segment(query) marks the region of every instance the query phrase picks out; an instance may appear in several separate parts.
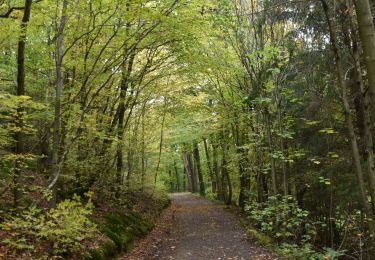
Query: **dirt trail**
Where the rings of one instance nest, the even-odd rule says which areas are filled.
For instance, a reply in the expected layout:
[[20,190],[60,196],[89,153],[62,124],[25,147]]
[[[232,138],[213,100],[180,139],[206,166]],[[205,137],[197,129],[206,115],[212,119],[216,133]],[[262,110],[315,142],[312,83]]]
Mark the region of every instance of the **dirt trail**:
[[133,251],[121,259],[137,260],[148,259],[203,260],[213,259],[218,260],[267,259],[278,259],[262,248],[253,244],[248,240],[244,229],[240,224],[237,217],[222,206],[206,199],[195,196],[188,193],[178,193],[172,195],[172,206],[166,210],[158,221],[154,230],[149,236],[137,243]]

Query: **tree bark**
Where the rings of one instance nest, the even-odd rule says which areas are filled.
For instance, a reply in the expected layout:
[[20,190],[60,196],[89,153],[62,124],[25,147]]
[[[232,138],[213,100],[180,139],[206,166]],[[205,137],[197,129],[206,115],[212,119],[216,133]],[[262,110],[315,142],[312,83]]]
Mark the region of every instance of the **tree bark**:
[[194,192],[192,177],[192,171],[191,166],[189,162],[188,156],[186,151],[183,151],[182,156],[182,157],[184,164],[184,171],[187,179],[188,185],[188,191]]
[[62,9],[60,22],[57,28],[56,43],[56,56],[55,60],[56,72],[56,84],[54,120],[53,127],[53,133],[52,156],[52,161],[53,181],[53,185],[50,185],[52,189],[52,198],[50,202],[50,207],[55,207],[57,198],[57,183],[60,177],[59,156],[60,148],[60,137],[61,115],[61,100],[63,85],[64,77],[62,69],[63,57],[63,49],[64,31],[66,20],[67,20],[66,11],[68,5],[68,1],[64,0]]
[[370,193],[372,200],[372,207],[374,210],[375,192],[375,173],[374,154],[373,137],[371,131],[371,121],[370,102],[362,76],[362,72],[359,51],[356,45],[353,51],[353,55],[355,60],[355,64],[357,79],[359,83],[361,95],[361,99],[360,103],[362,112],[363,128],[362,130],[364,134],[364,145],[365,151],[364,155],[367,162],[368,176],[369,181]]
[[213,152],[213,171],[217,186],[217,191],[216,195],[217,199],[222,200],[223,198],[223,188],[220,176],[219,167],[218,151],[218,147],[217,144],[212,144]]
[[336,25],[333,17],[332,20],[329,15],[329,9],[327,3],[323,0],[321,1],[323,8],[328,25],[330,36],[332,50],[335,60],[336,69],[338,82],[341,89],[342,95],[342,100],[344,108],[345,119],[350,141],[354,165],[355,170],[358,181],[358,185],[360,198],[360,202],[362,205],[369,219],[369,228],[371,233],[374,234],[375,230],[375,223],[374,214],[371,206],[368,200],[366,186],[364,179],[364,175],[363,170],[361,164],[359,150],[358,146],[352,118],[351,111],[348,99],[348,95],[347,84],[345,80],[345,74],[343,65],[341,57],[339,51],[339,46],[337,40],[338,39],[336,29],[335,31]]
[[[116,164],[116,185],[117,183],[116,192],[116,196],[119,196],[119,190],[122,182],[123,168],[124,165],[123,160],[123,144],[124,130],[125,132],[124,126],[125,112],[127,108],[126,103],[127,92],[129,87],[130,82],[130,78],[135,57],[135,53],[133,52],[130,57],[128,63],[125,62],[122,72],[122,76],[120,86],[120,95],[118,109],[118,116],[117,135]],[[124,54],[124,58],[127,56]]]
[[203,175],[201,167],[199,149],[198,144],[196,141],[194,144],[193,152],[195,163],[197,169],[197,173],[199,182],[199,191],[201,196],[205,196],[205,188]]
[[[17,54],[17,96],[25,96],[25,57],[26,43],[27,27],[30,19],[32,3],[32,0],[25,0],[24,12],[20,29],[21,33],[19,37],[18,43]],[[24,124],[23,119],[24,108],[20,105],[17,110],[16,124],[19,129],[14,136],[15,144],[14,151],[17,157],[15,164],[15,168],[13,182],[13,206],[16,207],[18,206],[20,197],[21,195],[19,191],[19,180],[21,173],[21,158],[25,151],[24,144],[24,134],[22,131]]]
[[176,188],[177,192],[180,192],[181,190],[180,177],[177,166],[176,160],[174,160],[174,166],[176,181]]
[[364,58],[367,70],[367,74],[369,86],[369,94],[371,103],[372,117],[373,121],[375,118],[375,30],[373,21],[373,17],[371,12],[371,8],[369,0],[355,0],[354,3],[357,16],[358,30],[362,45]]
[[289,178],[286,166],[285,158],[286,156],[285,149],[284,136],[283,138],[284,133],[283,128],[283,118],[282,114],[280,101],[278,101],[278,117],[280,140],[280,148],[282,159],[281,157],[282,171],[283,192],[284,196],[287,196],[289,193],[288,180]]
[[210,179],[211,183],[211,185],[212,193],[216,194],[216,180],[215,180],[212,168],[211,163],[210,151],[207,143],[207,139],[203,138],[205,153],[207,162],[207,166]]
[[227,151],[228,149],[227,144],[223,144],[222,148],[223,152],[221,169],[222,173],[222,182],[224,186],[225,184],[225,193],[226,193],[224,197],[225,199],[225,203],[228,205],[232,204],[232,185],[228,169],[227,158]]
[[271,164],[271,171],[272,185],[272,189],[273,195],[274,195],[278,194],[277,185],[277,180],[276,171],[275,160],[273,156],[274,150],[272,133],[271,131],[270,114],[268,110],[269,109],[265,109],[265,118],[267,133],[268,141],[268,145],[269,153]]

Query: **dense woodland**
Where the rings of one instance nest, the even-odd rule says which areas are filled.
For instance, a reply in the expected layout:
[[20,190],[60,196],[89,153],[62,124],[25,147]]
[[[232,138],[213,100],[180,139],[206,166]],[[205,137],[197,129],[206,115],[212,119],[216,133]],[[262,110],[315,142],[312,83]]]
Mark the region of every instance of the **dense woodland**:
[[242,207],[247,223],[264,235],[270,237],[279,254],[296,259],[375,259],[375,173],[374,151],[375,93],[375,36],[373,0],[86,0],[0,0],[0,257],[25,255],[38,257],[84,255],[92,245],[88,241],[111,235],[99,229],[104,212],[123,208],[136,213],[135,205],[142,198],[151,204],[164,199],[167,192],[188,191]]

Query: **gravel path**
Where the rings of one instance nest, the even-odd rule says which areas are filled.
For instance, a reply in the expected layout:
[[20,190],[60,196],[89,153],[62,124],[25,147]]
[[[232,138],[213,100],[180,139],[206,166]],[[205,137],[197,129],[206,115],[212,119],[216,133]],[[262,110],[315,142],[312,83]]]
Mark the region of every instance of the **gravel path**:
[[137,243],[133,251],[121,259],[135,260],[148,259],[202,260],[208,260],[212,259],[219,260],[266,259],[278,259],[262,248],[251,243],[247,238],[245,230],[238,221],[238,217],[227,210],[221,205],[215,203],[209,200],[186,193],[178,193],[172,195],[172,206],[166,210],[157,223],[153,232],[147,237]]

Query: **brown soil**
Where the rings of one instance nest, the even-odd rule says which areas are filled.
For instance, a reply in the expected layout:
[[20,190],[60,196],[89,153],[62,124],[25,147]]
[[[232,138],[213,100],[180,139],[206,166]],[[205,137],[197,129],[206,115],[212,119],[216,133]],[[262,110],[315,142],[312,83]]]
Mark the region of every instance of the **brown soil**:
[[225,206],[213,202],[209,200],[186,193],[172,194],[172,204],[162,215],[158,221],[154,230],[144,239],[137,242],[134,249],[128,254],[121,259],[135,260],[164,259],[187,260],[207,260],[211,259],[220,260],[265,259],[279,259],[263,248],[252,243],[248,239],[244,227],[240,224],[237,216],[225,209]]

